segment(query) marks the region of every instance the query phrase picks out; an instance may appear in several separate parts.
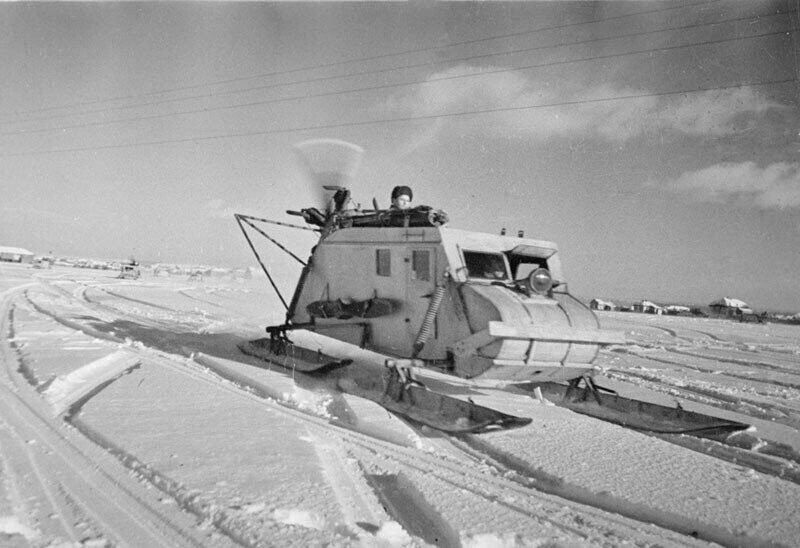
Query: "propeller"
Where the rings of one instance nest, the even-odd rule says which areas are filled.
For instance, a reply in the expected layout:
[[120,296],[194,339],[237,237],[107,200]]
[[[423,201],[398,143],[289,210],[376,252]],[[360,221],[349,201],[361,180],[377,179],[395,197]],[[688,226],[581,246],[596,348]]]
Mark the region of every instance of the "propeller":
[[322,213],[340,209],[344,204],[334,204],[332,198],[334,193],[345,190],[359,168],[364,150],[361,147],[341,140],[327,138],[304,141],[293,146],[299,162],[304,169],[311,185],[316,201],[315,205]]

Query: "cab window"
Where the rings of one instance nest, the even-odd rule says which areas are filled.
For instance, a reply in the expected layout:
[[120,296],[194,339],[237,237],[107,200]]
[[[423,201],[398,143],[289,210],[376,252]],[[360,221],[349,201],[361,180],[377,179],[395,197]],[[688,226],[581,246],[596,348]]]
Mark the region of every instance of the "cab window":
[[430,251],[426,250],[412,250],[412,278],[416,280],[425,281],[429,281],[431,277],[430,272]]
[[391,257],[389,249],[376,249],[376,274],[379,276],[383,276],[387,277],[391,276]]
[[464,251],[464,259],[469,277],[494,280],[508,280],[509,278],[505,262],[502,254],[498,253],[491,253],[468,251]]

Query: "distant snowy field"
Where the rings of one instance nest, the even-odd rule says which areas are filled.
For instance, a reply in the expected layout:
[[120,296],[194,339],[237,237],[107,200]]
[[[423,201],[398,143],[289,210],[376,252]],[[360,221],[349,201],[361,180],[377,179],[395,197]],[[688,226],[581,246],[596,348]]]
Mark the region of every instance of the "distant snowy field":
[[751,424],[753,428],[722,443],[683,436],[650,436],[591,418],[525,395],[430,377],[429,387],[534,420],[522,429],[452,437],[402,421],[374,403],[338,392],[328,378],[304,375],[242,355],[235,344],[264,335],[263,326],[282,321],[281,307],[261,277],[230,279],[143,275],[139,280],[120,280],[110,271],[0,264],[0,546],[468,546],[796,546],[800,535],[800,326],[606,312],[597,313],[603,328],[624,331],[628,344],[602,350],[598,363],[606,379],[627,394]]

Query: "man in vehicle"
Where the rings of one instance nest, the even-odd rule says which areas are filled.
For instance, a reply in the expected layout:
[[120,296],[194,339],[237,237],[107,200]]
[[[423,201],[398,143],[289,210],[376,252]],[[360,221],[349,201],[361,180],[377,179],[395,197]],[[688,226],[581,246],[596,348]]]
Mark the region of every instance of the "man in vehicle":
[[406,227],[411,226],[440,226],[449,221],[447,215],[444,211],[434,209],[429,206],[423,205],[412,207],[411,202],[413,198],[412,190],[408,186],[400,185],[393,188],[391,195],[392,204],[389,209],[378,214],[380,226]]
[[392,191],[391,196],[392,206],[391,204],[391,209],[405,210],[411,208],[411,202],[413,198],[413,194],[409,186],[395,186]]

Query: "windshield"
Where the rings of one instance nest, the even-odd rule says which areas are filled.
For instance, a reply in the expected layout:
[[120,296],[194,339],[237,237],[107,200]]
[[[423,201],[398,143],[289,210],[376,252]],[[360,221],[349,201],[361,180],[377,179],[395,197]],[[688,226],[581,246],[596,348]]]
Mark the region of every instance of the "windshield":
[[464,251],[464,261],[470,278],[477,278],[495,280],[508,280],[509,278],[506,263],[502,254],[498,253],[489,253],[469,251]]

